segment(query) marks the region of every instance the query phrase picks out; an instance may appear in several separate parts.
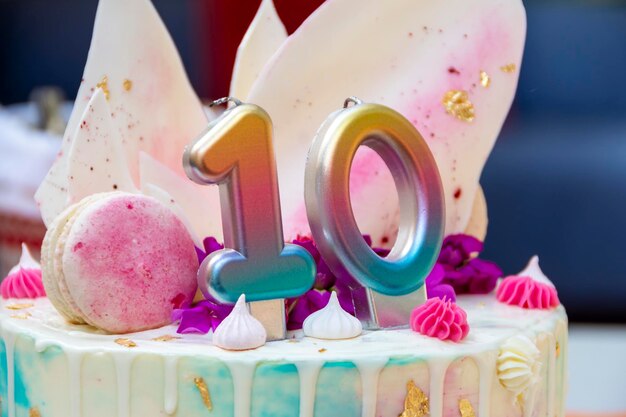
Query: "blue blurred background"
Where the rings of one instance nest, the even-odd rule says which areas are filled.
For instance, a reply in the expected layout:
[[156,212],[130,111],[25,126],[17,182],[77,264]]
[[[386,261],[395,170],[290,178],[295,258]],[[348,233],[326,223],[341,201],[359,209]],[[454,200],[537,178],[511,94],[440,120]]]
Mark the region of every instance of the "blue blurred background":
[[[508,274],[520,271],[532,254],[539,254],[543,270],[555,282],[572,321],[626,322],[626,265],[626,11],[626,1],[527,0],[528,38],[518,91],[515,103],[483,175],[482,182],[489,206],[490,225],[484,257],[498,262]],[[76,93],[88,49],[97,1],[93,0],[0,0],[0,102],[4,105],[26,101],[34,86],[59,85],[70,99]],[[155,4],[179,48],[192,83],[202,98],[220,97],[226,92],[234,50],[260,1],[154,0]],[[291,31],[315,6],[315,2],[277,2],[277,7]]]

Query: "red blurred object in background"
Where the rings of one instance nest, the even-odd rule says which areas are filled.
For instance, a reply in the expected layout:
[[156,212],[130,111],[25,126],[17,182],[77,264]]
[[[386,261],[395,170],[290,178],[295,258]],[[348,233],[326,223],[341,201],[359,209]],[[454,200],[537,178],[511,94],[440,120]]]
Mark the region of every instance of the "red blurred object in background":
[[[206,47],[200,55],[206,60],[200,64],[204,68],[211,68],[202,76],[200,90],[208,92],[210,98],[224,97],[228,94],[231,75],[237,48],[256,12],[260,4],[260,0],[216,0],[207,2],[200,2],[197,15],[199,20],[196,26],[202,32],[197,34],[204,40],[200,43]],[[274,3],[283,22],[288,32],[293,33],[308,16],[321,4],[324,0],[302,0],[297,2],[288,0],[275,0]]]

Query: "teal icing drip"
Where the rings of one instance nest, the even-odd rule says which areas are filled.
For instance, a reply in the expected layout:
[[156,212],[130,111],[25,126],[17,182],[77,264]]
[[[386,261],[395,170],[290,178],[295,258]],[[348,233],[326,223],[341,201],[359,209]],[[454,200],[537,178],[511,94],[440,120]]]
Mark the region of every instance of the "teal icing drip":
[[[234,391],[232,378],[228,367],[222,362],[218,360],[204,357],[185,357],[180,359],[178,366],[178,375],[184,375],[184,378],[179,379],[177,416],[197,416],[226,417],[233,417]],[[202,378],[208,387],[212,404],[212,411],[208,411],[194,382],[194,378]]]
[[280,362],[263,362],[257,366],[254,377],[252,389],[253,393],[251,407],[251,417],[299,417],[299,398],[300,390],[299,386],[300,382],[299,375],[296,366],[292,364]]
[[419,363],[423,363],[424,361],[423,359],[413,356],[405,355],[407,356],[398,356],[390,358],[386,366],[388,367],[393,366],[404,366]]
[[330,416],[353,417],[360,417],[362,401],[361,398],[361,379],[359,371],[352,362],[329,362],[324,365],[319,374],[315,402],[315,408],[314,417]]
[[0,397],[3,399],[0,403],[0,415],[4,416],[8,416],[8,387],[7,364],[6,349],[4,341],[0,337]]
[[16,340],[14,356],[14,385],[15,389],[14,390],[16,411],[16,415],[26,415],[31,406],[30,394],[29,390],[33,388],[31,383],[29,387],[29,381],[33,380],[31,371],[33,358],[30,354],[18,349],[19,345]]

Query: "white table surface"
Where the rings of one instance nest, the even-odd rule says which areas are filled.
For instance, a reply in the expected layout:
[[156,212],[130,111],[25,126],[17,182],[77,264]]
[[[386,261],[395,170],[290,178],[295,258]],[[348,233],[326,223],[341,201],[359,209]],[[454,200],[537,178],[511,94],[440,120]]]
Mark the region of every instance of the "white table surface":
[[626,416],[626,326],[610,325],[582,325],[574,324],[570,326],[569,341],[569,390],[567,398],[567,411],[594,412],[623,412]]

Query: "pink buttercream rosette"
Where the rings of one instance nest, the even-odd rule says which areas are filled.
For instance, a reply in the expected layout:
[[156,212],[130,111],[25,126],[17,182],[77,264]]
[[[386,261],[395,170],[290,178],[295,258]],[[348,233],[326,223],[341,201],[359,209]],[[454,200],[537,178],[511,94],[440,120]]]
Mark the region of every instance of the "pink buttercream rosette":
[[538,256],[533,256],[524,270],[515,275],[509,276],[503,279],[498,288],[496,294],[498,301],[507,304],[516,306],[527,309],[548,309],[556,307],[560,304],[556,289],[540,268]]
[[426,336],[433,337],[443,340],[449,340],[454,342],[458,342],[465,338],[469,332],[469,326],[467,320],[467,313],[459,306],[450,300],[443,300],[439,298],[431,298],[424,304],[413,310],[410,317],[410,323],[411,329]]
[[43,297],[46,295],[42,280],[42,272],[40,269],[28,268],[20,268],[16,271],[9,274],[2,282],[0,286],[0,291],[3,299],[16,298],[34,298]]
[[552,286],[535,280],[529,276],[518,276],[514,275],[504,278],[499,287],[496,294],[498,301],[506,304],[518,306],[527,309],[548,309],[556,307],[560,304],[556,289]]
[[40,266],[33,258],[27,247],[23,242],[22,247],[22,254],[18,265],[11,269],[0,285],[0,293],[3,299],[16,298],[30,298],[30,299],[47,296],[42,281],[42,271]]

